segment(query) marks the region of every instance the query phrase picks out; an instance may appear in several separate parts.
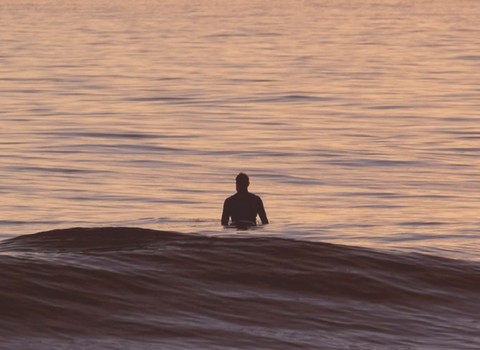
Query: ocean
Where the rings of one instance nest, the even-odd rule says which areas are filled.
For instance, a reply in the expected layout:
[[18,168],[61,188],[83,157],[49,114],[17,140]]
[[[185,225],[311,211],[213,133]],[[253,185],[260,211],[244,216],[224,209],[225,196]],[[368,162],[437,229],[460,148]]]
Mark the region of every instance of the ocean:
[[[480,349],[480,2],[473,0],[276,0],[0,0],[0,349],[399,349]],[[250,175],[251,191],[262,197],[271,224],[244,231],[221,227],[220,218],[224,199],[235,192],[235,176],[242,171]]]

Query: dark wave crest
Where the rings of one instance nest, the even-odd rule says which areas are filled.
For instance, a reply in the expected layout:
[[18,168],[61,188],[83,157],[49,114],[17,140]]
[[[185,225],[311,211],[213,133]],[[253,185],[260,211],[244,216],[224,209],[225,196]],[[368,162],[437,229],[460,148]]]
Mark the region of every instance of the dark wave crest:
[[344,348],[347,344],[417,346],[437,344],[439,349],[458,338],[453,349],[475,349],[478,345],[480,302],[480,265],[474,263],[416,254],[403,254],[321,243],[262,237],[214,237],[132,228],[75,228],[22,236],[2,242],[0,246],[0,336],[12,337],[21,335],[76,336],[97,335],[160,342],[173,339],[188,348],[215,348],[318,348],[319,344],[329,345],[323,348]]

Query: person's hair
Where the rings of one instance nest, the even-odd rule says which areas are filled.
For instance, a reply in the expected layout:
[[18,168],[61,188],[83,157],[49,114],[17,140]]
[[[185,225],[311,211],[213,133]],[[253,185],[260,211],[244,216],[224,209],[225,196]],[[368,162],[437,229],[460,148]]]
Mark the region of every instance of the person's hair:
[[237,175],[236,180],[237,185],[242,185],[240,186],[247,187],[249,184],[249,176],[246,174],[242,172]]

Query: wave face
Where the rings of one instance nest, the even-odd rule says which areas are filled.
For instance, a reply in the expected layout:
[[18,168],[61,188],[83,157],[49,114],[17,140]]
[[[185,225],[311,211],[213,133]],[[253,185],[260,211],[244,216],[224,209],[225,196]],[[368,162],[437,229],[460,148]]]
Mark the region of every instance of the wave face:
[[478,349],[480,342],[480,266],[476,263],[415,254],[403,254],[321,243],[272,238],[243,236],[215,237],[133,228],[74,228],[21,236],[0,243],[0,339],[12,349],[74,348],[145,349],[373,349]]

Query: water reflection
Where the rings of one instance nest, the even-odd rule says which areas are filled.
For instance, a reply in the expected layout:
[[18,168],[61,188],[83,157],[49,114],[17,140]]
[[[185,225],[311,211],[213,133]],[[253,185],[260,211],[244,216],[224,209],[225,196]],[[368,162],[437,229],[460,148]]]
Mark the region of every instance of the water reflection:
[[[238,172],[238,164],[255,178],[255,189],[268,203],[270,219],[281,227],[280,233],[297,232],[297,236],[340,239],[382,245],[403,236],[402,245],[429,246],[431,236],[449,237],[434,246],[462,250],[468,243],[477,244],[473,235],[461,236],[478,228],[479,120],[479,79],[477,2],[454,7],[450,1],[405,3],[368,1],[357,4],[345,1],[280,1],[273,6],[265,1],[236,1],[224,4],[201,1],[142,1],[134,3],[98,1],[55,3],[43,1],[36,7],[9,0],[0,14],[4,25],[0,71],[0,100],[2,107],[2,139],[0,143],[2,187],[0,201],[4,215],[13,221],[1,223],[3,232],[15,234],[58,226],[119,224],[161,227],[181,223],[182,229],[192,228],[192,220],[201,220],[207,227],[217,218],[224,198],[230,193],[230,178]],[[27,222],[21,227],[10,222]]]

